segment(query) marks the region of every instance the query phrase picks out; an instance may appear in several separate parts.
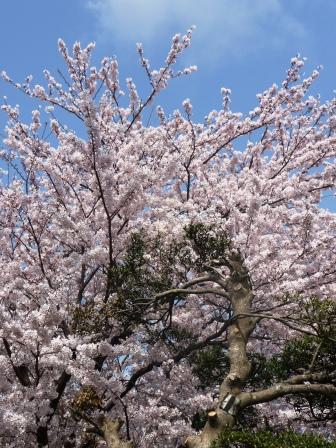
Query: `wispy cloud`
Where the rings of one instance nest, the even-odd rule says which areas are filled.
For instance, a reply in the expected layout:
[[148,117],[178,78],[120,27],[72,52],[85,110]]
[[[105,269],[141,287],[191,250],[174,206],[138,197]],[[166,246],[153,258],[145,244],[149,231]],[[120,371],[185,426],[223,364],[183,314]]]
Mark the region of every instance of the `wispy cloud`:
[[[219,53],[229,55],[247,55],[264,48],[272,48],[281,47],[293,39],[303,38],[305,31],[302,25],[290,12],[282,0],[87,0],[87,5],[95,14],[101,32],[104,36],[126,42],[140,41],[146,43],[152,43],[170,33],[177,31],[183,31],[192,24],[197,25],[197,32],[195,38],[198,42],[197,49],[209,58],[217,58]],[[209,53],[210,49],[214,54]]]

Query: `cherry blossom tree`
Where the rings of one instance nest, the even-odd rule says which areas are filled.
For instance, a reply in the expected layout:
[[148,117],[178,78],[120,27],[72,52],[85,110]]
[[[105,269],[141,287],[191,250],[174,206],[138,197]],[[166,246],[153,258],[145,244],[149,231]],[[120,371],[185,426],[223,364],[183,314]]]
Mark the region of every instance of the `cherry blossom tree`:
[[[208,448],[224,429],[235,425],[248,410],[258,410],[262,422],[310,426],[304,418],[312,413],[311,399],[324,400],[324,411],[331,413],[336,394],[336,371],[330,360],[335,358],[336,214],[320,207],[322,194],[333,191],[336,175],[336,99],[323,103],[308,92],[319,71],[302,78],[303,61],[299,56],[293,59],[284,81],[257,95],[257,105],[247,116],[230,110],[230,90],[222,88],[222,110],[210,112],[202,124],[193,122],[191,101],[185,99],[182,110],[167,116],[159,106],[155,125],[145,124],[156,97],[171,79],[193,72],[195,67],[174,71],[175,61],[190,44],[191,30],[184,36],[176,35],[162,69],[152,70],[140,44],[137,49],[151,89],[146,99],[141,98],[132,79],[126,81],[127,96],[120,88],[117,59],[104,58],[99,68],[89,66],[93,45],[83,48],[76,42],[71,55],[61,39],[58,45],[68,70],[57,79],[45,70],[46,86],[34,85],[30,76],[20,85],[3,72],[3,79],[46,107],[33,110],[30,124],[23,121],[19,108],[5,102],[2,108],[9,118],[1,156],[8,169],[0,190],[0,311],[1,315],[0,438],[2,447],[169,447]],[[280,359],[296,341],[305,341],[307,348],[296,367],[277,375],[273,370],[265,383],[258,382],[257,360]],[[201,359],[214,352],[213,382],[202,376]],[[299,418],[287,396],[303,400]],[[336,430],[333,422],[325,417],[327,431]],[[219,369],[221,356],[226,362],[223,375]],[[194,422],[198,414],[201,422],[197,433]]]

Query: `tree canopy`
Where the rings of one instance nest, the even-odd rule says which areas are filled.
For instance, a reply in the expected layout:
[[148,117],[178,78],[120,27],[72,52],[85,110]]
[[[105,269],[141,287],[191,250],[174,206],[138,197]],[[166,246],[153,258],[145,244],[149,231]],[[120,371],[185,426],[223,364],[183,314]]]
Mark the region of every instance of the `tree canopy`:
[[[58,45],[68,70],[57,78],[45,70],[46,86],[33,85],[31,76],[19,84],[4,72],[3,79],[46,107],[33,110],[31,123],[21,119],[19,107],[4,103],[2,110],[9,116],[1,156],[8,169],[0,188],[0,314],[1,318],[0,437],[2,447],[94,448],[165,447],[208,448],[238,438],[242,443],[252,437],[267,441],[271,431],[294,430],[335,435],[336,359],[336,284],[335,213],[320,206],[324,192],[333,193],[336,175],[336,98],[323,102],[309,91],[319,72],[303,75],[304,59],[293,58],[284,81],[257,95],[257,106],[246,115],[231,111],[229,89],[222,88],[222,110],[209,112],[203,123],[194,123],[191,101],[185,99],[181,109],[168,116],[160,106],[152,125],[146,120],[159,92],[174,78],[190,74],[196,67],[173,71],[176,60],[190,44],[191,29],[183,36],[175,35],[162,69],[152,70],[140,44],[137,50],[151,90],[143,100],[131,78],[126,79],[127,96],[121,89],[116,58],[104,58],[98,68],[89,66],[93,44],[83,48],[76,42],[71,54],[62,40]],[[282,433],[282,440],[300,447],[299,435]],[[246,436],[248,427],[262,432]]]

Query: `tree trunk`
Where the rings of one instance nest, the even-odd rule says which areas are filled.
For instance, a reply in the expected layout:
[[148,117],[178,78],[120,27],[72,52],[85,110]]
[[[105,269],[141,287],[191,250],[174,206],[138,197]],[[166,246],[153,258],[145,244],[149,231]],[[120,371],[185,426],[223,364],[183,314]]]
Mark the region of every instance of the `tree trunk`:
[[217,439],[220,433],[227,427],[232,427],[235,423],[235,417],[223,411],[219,408],[215,408],[217,409],[208,413],[208,420],[200,435],[196,436],[192,436],[188,437],[185,443],[185,448],[209,448],[212,442]]
[[200,435],[191,437],[186,440],[185,445],[188,448],[209,448],[211,444],[225,428],[235,426],[236,418],[240,408],[240,399],[238,398],[242,390],[244,384],[249,377],[251,369],[250,361],[247,356],[246,347],[249,338],[255,327],[257,320],[248,316],[251,312],[251,307],[253,295],[248,273],[239,254],[232,256],[230,260],[231,270],[231,276],[227,286],[227,291],[229,295],[233,312],[232,323],[228,330],[228,354],[230,362],[230,369],[228,374],[221,384],[219,400],[215,409],[208,413],[208,420]]
[[114,421],[110,420],[105,420],[102,425],[103,437],[106,443],[108,448],[132,448],[133,444],[128,441],[124,441],[120,438],[119,431],[123,423],[120,419]]

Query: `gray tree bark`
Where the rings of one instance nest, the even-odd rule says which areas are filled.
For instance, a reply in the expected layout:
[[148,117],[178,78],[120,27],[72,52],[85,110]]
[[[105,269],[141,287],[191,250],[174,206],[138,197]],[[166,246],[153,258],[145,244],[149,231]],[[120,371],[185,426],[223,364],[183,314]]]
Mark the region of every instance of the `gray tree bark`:
[[248,273],[239,254],[231,256],[229,262],[231,269],[231,276],[226,285],[226,292],[230,300],[233,314],[232,319],[232,323],[228,329],[228,353],[230,364],[229,373],[223,381],[220,387],[220,393],[218,402],[215,409],[208,414],[208,420],[200,435],[191,437],[186,440],[185,445],[188,448],[209,448],[211,444],[225,428],[234,426],[236,420],[236,416],[240,408],[240,400],[239,396],[242,390],[242,387],[250,375],[251,365],[247,355],[246,347],[248,340],[256,325],[257,321],[256,317],[238,316],[251,314],[251,308],[253,295]]

